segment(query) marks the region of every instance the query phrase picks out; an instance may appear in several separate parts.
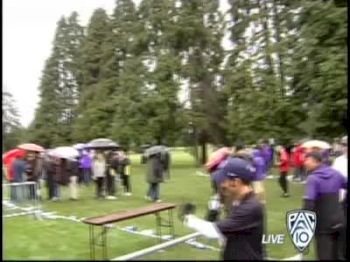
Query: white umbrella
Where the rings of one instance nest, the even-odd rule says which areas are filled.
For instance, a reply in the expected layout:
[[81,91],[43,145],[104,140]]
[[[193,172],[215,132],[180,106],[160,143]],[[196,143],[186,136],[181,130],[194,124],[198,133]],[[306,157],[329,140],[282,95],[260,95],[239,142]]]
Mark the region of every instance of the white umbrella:
[[58,157],[59,158],[63,158],[73,160],[74,158],[79,156],[79,152],[75,148],[66,146],[61,146],[63,147],[58,147],[49,151],[48,154],[52,156]]
[[84,149],[86,145],[82,143],[79,143],[72,146],[75,150],[76,149],[79,150]]
[[91,141],[87,144],[86,144],[85,148],[92,149],[116,149],[120,147],[119,145],[110,139],[104,138],[99,138]]
[[304,148],[315,148],[326,149],[330,149],[331,147],[332,146],[328,143],[324,141],[318,140],[311,140],[304,142],[301,146]]

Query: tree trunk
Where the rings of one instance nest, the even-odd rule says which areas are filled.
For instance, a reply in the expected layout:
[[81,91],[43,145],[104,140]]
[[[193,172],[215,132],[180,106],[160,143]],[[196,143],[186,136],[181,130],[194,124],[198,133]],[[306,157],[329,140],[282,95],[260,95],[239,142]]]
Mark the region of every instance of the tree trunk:
[[[275,37],[278,44],[282,43],[281,42],[280,18],[279,17],[277,7],[277,1],[275,0],[273,0],[273,22],[275,29]],[[280,49],[277,53],[278,66],[278,70],[280,78],[280,88],[282,99],[284,96],[284,76],[283,59],[283,55],[281,50]]]
[[206,163],[207,159],[207,152],[206,143],[204,140],[201,144],[201,149],[202,147],[201,154],[201,164],[204,165]]
[[258,0],[258,2],[257,2],[260,9],[263,10],[263,14],[262,19],[261,17],[264,32],[265,48],[265,57],[266,63],[268,66],[268,70],[271,75],[273,75],[273,66],[272,59],[271,55],[268,50],[270,47],[270,41],[269,37],[270,37],[268,25],[268,13],[267,0]]
[[200,165],[198,150],[198,139],[197,130],[198,129],[194,128],[193,139],[193,154],[195,159],[195,163],[196,167],[199,167]]

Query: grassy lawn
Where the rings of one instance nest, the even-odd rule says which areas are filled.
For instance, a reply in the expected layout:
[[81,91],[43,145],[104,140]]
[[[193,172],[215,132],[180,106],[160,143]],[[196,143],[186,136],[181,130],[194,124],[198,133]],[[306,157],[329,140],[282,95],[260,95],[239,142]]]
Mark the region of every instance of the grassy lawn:
[[[61,219],[40,221],[27,216],[3,219],[3,258],[21,260],[26,259],[35,260],[74,259],[85,260],[89,259],[89,235],[88,226],[84,224]],[[139,207],[149,204],[144,198],[147,187],[145,180],[145,166],[140,165],[140,155],[132,155],[131,181],[133,196],[123,196],[118,193],[118,200],[100,200],[94,199],[95,191],[94,185],[80,187],[80,201],[70,202],[67,188],[63,188],[62,192],[63,200],[59,202],[50,202],[45,200],[41,203],[45,212],[56,212],[60,215],[82,217],[96,216]],[[161,198],[164,202],[181,203],[189,201],[197,204],[197,213],[198,217],[204,217],[211,191],[209,177],[197,176],[196,172],[200,170],[195,168],[191,156],[186,153],[177,151],[172,154],[173,165],[171,171],[171,180],[166,183],[161,184]],[[281,245],[267,245],[268,256],[277,259],[289,257],[297,254],[286,230],[285,221],[286,211],[300,208],[304,185],[290,183],[291,198],[279,198],[281,192],[276,179],[266,180],[268,234],[286,234],[285,243]],[[114,228],[108,233],[108,257],[112,258],[145,248],[159,243],[157,239],[127,233]],[[143,257],[142,259],[169,260],[175,259],[206,260],[219,260],[219,253],[215,251],[197,249],[185,244],[180,244],[167,250]],[[139,230],[155,228],[155,216],[151,215],[115,224],[119,227],[131,225],[137,226]],[[176,236],[182,236],[193,232],[182,225],[176,217],[178,212],[174,212]],[[200,242],[218,247],[216,241],[210,241],[204,238],[198,238]],[[305,258],[314,259],[313,245],[311,245],[310,252]]]

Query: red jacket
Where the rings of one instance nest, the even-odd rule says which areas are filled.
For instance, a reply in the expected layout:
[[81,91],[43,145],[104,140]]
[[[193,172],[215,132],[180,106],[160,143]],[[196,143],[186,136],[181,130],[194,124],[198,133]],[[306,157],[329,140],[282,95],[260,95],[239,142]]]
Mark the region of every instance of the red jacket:
[[302,147],[300,146],[302,145],[298,145],[295,149],[295,152],[294,150],[292,158],[293,164],[295,167],[299,167],[303,166],[304,158],[304,151]]
[[289,156],[286,150],[284,149],[283,148],[280,152],[280,158],[279,171],[282,172],[288,172],[289,170]]

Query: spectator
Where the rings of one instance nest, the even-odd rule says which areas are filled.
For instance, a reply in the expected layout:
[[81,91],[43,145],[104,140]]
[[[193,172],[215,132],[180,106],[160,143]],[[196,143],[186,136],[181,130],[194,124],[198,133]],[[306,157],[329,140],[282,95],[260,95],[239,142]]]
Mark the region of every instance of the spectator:
[[36,196],[40,199],[41,199],[41,191],[42,185],[41,187],[43,176],[43,169],[44,171],[43,164],[43,158],[41,153],[37,152],[35,152],[35,161],[34,165],[33,174],[34,177],[36,182],[37,188]]
[[[13,173],[14,175],[12,180],[11,183],[19,183],[24,182],[24,177],[26,169],[25,155],[21,155],[17,155],[12,164]],[[22,200],[24,196],[22,190],[21,192],[21,187],[14,185],[12,186],[11,187],[11,200],[16,201],[20,201]]]
[[170,180],[170,170],[171,158],[170,151],[167,150],[167,151],[162,154],[162,161],[164,173],[164,177],[168,180]]
[[55,183],[54,178],[56,170],[56,165],[55,160],[53,157],[46,155],[44,158],[43,167],[44,169],[48,195],[48,199],[50,200],[54,200],[55,194]]
[[92,163],[93,179],[94,180],[96,181],[96,197],[99,198],[103,197],[104,196],[103,189],[103,185],[106,172],[106,161],[104,156],[102,152],[97,152],[94,159]]
[[164,180],[164,173],[163,166],[161,162],[161,158],[160,153],[152,155],[147,158],[148,169],[147,172],[146,180],[149,185],[149,189],[147,193],[145,198],[149,200],[151,200],[155,202],[161,202],[160,197],[160,188],[159,184],[163,182]]
[[287,179],[289,168],[289,156],[286,150],[283,146],[279,146],[277,149],[279,161],[278,164],[280,175],[279,179],[279,183],[283,191],[283,194],[280,196],[283,197],[289,197],[288,190],[288,179]]
[[80,161],[80,165],[82,176],[82,180],[83,182],[86,186],[90,184],[91,180],[91,174],[92,158],[87,151],[83,151],[82,154]]
[[298,143],[295,147],[293,152],[292,155],[292,163],[294,166],[294,171],[293,180],[296,181],[304,181],[306,178],[306,172],[305,168],[303,164],[304,158],[304,150],[301,145],[301,143]]
[[304,209],[310,210],[315,212],[317,216],[317,220],[315,234],[317,259],[322,260],[336,260],[341,258],[338,252],[342,246],[341,232],[344,230],[344,216],[343,211],[339,202],[339,193],[341,188],[346,188],[347,184],[347,179],[336,170],[324,164],[321,152],[314,151],[307,154],[305,158],[305,166],[310,172],[306,184],[306,189],[304,197]]
[[105,177],[106,193],[106,199],[113,200],[118,198],[115,196],[116,192],[116,184],[115,186],[116,180],[115,181],[117,164],[118,159],[115,157],[115,153],[112,151],[110,151],[106,153],[106,173]]
[[[348,177],[348,153],[347,140],[347,136],[346,136],[342,138],[341,143],[342,149],[341,147],[342,153],[342,154],[336,158],[333,164],[333,168],[341,173],[346,179],[347,181]],[[344,229],[341,234],[342,240],[343,245],[341,250],[342,256],[341,258],[347,260],[346,247],[346,238],[347,216],[347,190],[342,189],[340,192],[339,200],[343,208],[345,219]]]
[[61,159],[56,157],[53,157],[53,196],[52,201],[58,201],[60,198],[60,185],[63,184],[62,181],[61,162]]
[[125,154],[122,150],[118,154],[118,160],[117,169],[117,173],[120,174],[121,179],[123,184],[124,190],[124,195],[129,196],[131,195],[130,175],[130,160]]
[[264,182],[265,179],[267,174],[267,168],[265,167],[266,163],[265,162],[261,151],[256,149],[257,150],[254,150],[252,154],[253,156],[253,164],[256,169],[256,175],[255,179],[252,183],[255,194],[262,204],[266,204],[266,200]]
[[70,200],[74,200],[72,201],[78,200],[78,186],[77,186],[79,174],[79,164],[77,159],[71,159],[66,161],[67,169],[67,171],[69,175],[69,180],[70,196]]
[[[35,156],[34,152],[31,152],[27,154],[26,161],[26,181],[31,182],[37,182],[38,176],[37,178],[38,173],[36,172],[35,171],[36,162],[37,160]],[[36,197],[35,187],[33,185],[29,185],[29,199],[35,199]]]

